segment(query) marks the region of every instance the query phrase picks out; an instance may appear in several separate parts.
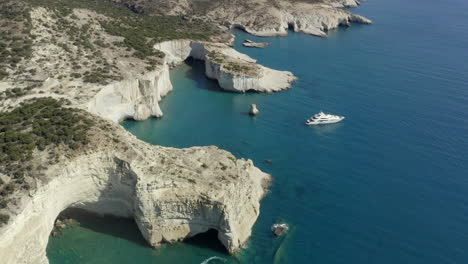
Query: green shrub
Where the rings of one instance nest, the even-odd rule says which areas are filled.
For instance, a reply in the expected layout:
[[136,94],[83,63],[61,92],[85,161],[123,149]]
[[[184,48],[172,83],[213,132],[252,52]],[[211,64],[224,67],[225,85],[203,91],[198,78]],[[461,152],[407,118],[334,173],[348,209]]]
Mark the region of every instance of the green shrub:
[[79,73],[73,73],[72,72],[71,77],[76,78],[80,78],[82,75]]
[[8,72],[4,71],[6,70],[0,69],[0,80],[4,79],[5,77],[9,76]]
[[6,208],[8,204],[7,200],[2,198],[1,200],[0,198],[0,209]]
[[[31,171],[32,166],[28,162],[32,160],[34,150],[44,151],[50,145],[64,145],[74,150],[88,143],[88,131],[95,123],[83,112],[76,109],[63,107],[65,101],[60,101],[50,98],[38,98],[24,104],[10,112],[0,112],[0,169],[4,174],[13,175],[17,178],[19,182],[23,183],[23,178],[27,171]],[[16,190],[14,185],[8,185],[4,189],[8,194]]]
[[10,216],[6,214],[0,213],[0,226],[1,226],[8,223],[10,218]]

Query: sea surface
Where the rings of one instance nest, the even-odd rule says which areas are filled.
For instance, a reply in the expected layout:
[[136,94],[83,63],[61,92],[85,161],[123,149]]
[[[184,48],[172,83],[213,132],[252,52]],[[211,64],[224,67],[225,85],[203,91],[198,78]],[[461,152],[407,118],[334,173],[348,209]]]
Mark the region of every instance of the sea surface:
[[[133,221],[113,218],[90,218],[56,238],[51,238],[47,252],[51,264],[76,263],[194,264],[205,263],[314,263],[327,264],[398,263],[425,264],[468,263],[468,31],[466,24],[468,17],[468,0],[437,0],[371,0],[352,10],[375,21],[374,25],[355,25],[330,32],[327,39],[290,32],[288,37],[257,38],[237,30],[235,48],[271,68],[292,71],[299,79],[290,90],[272,94],[235,94],[221,91],[216,82],[206,79],[202,62],[191,61],[172,70],[171,74],[174,90],[160,103],[165,117],[141,122],[127,121],[121,125],[139,138],[153,144],[175,147],[216,145],[233,153],[238,157],[252,159],[257,166],[275,177],[270,194],[261,202],[261,214],[246,248],[234,257],[228,256],[216,238],[216,234],[207,234],[190,241],[153,250],[146,245]],[[303,121],[320,110],[346,116],[345,120],[338,124],[316,127],[306,127]],[[286,221],[291,227],[289,234],[275,239],[269,229],[276,221]],[[241,44],[245,38],[273,43],[264,49],[243,48]],[[246,114],[251,103],[257,104],[261,115],[252,118]]]

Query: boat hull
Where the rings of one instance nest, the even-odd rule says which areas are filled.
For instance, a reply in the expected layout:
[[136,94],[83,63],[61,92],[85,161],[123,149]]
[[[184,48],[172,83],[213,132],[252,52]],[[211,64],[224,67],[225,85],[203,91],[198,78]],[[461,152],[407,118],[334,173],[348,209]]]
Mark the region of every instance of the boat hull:
[[340,119],[333,120],[329,120],[321,122],[311,121],[307,120],[305,124],[310,126],[315,125],[317,125],[332,124],[340,122],[345,119],[344,117],[340,117]]

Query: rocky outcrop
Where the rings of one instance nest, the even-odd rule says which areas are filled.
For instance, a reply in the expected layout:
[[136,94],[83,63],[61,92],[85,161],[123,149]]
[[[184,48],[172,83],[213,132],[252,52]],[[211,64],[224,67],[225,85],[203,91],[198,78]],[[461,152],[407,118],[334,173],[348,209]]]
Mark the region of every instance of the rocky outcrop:
[[[176,40],[156,44],[155,48],[163,51],[166,55],[164,64],[159,67],[154,71],[127,77],[122,81],[114,82],[105,86],[96,93],[86,105],[88,111],[116,122],[127,119],[144,120],[150,117],[159,117],[163,115],[158,102],[173,89],[169,75],[169,65],[176,65],[190,57],[205,61],[205,70],[207,77],[218,80],[220,87],[231,92],[243,92],[251,90],[262,92],[273,92],[291,88],[291,82],[296,80],[292,73],[285,71],[277,71],[257,64],[255,60],[244,54],[238,52],[224,44],[218,44],[198,42],[187,40]],[[223,57],[223,61],[215,61],[210,58],[209,53],[217,53]],[[232,65],[244,67],[249,71],[233,68]]]
[[205,73],[207,77],[217,80],[222,89],[233,92],[245,92],[250,90],[260,92],[274,92],[286,89],[291,88],[291,83],[297,79],[291,72],[274,70],[257,64],[255,60],[244,54],[240,53],[224,44],[218,44],[202,42],[197,42],[185,40],[177,40],[175,41],[169,41],[156,44],[155,48],[163,51],[166,55],[168,63],[175,64],[180,63],[190,57],[205,61]]
[[116,137],[123,143],[117,147],[113,143],[102,139],[94,141],[93,147],[82,154],[48,167],[46,180],[38,181],[35,188],[27,193],[18,194],[17,208],[11,212],[12,217],[8,225],[0,228],[0,260],[4,264],[30,263],[38,264],[47,263],[46,250],[48,238],[53,228],[55,220],[61,211],[67,208],[81,208],[92,212],[134,218],[145,239],[153,246],[157,246],[164,242],[176,242],[211,229],[217,230],[219,239],[231,253],[240,249],[250,235],[252,227],[259,214],[259,201],[263,197],[271,177],[257,169],[250,160],[237,160],[232,154],[214,147],[198,147],[186,149],[176,149],[149,145],[138,140],[120,127],[115,125],[112,129],[116,131]]
[[172,85],[170,81],[168,64],[166,62],[156,70],[137,77],[129,77],[122,81],[112,83],[104,87],[92,98],[88,104],[88,111],[111,120],[117,122],[127,119],[144,120],[150,117],[161,117],[163,114],[159,106],[159,101],[172,90]]
[[251,12],[258,12],[254,10],[242,15],[233,17],[228,20],[231,27],[237,27],[242,29],[251,34],[259,36],[286,36],[288,29],[307,34],[323,37],[327,36],[327,32],[340,26],[348,26],[352,23],[372,24],[372,21],[362,16],[353,14],[347,11],[334,6],[323,4],[314,4],[299,2],[292,4],[284,4],[280,9],[272,8],[267,9],[268,15],[264,15],[259,17],[253,17]]
[[271,43],[261,42],[256,42],[249,40],[245,40],[243,44],[243,46],[247,47],[258,48],[264,48],[270,45],[271,45]]
[[[134,218],[143,236],[152,246],[179,241],[210,229],[217,230],[219,239],[229,252],[235,252],[244,245],[251,233],[251,229],[259,214],[260,201],[266,192],[270,177],[254,166],[250,160],[238,160],[232,154],[214,147],[197,147],[186,149],[178,149],[153,146],[140,141],[119,126],[95,117],[105,123],[106,131],[100,131],[80,154],[61,153],[44,170],[43,178],[35,178],[31,188],[16,190],[9,199],[14,202],[1,210],[11,217],[9,222],[0,228],[0,262],[8,264],[27,263],[41,264],[48,263],[45,249],[56,218],[65,208],[81,208],[92,212]],[[116,122],[128,118],[139,120],[163,115],[157,102],[172,89],[168,73],[169,67],[191,57],[205,61],[206,76],[217,80],[221,88],[234,92],[256,91],[271,92],[287,89],[295,78],[290,72],[273,70],[257,64],[255,60],[230,48],[226,45],[184,40],[159,43],[155,47],[165,53],[154,69],[144,61],[133,58],[122,49],[103,48],[102,56],[95,58],[93,54],[80,55],[70,38],[63,34],[49,31],[56,21],[47,9],[39,8],[32,12],[33,35],[41,37],[35,41],[30,59],[24,62],[24,68],[35,70],[32,89],[25,96],[5,98],[0,106],[2,110],[16,107],[26,99],[45,96],[68,99],[67,107],[81,108],[109,120]],[[323,36],[331,29],[354,22],[371,23],[366,19],[343,10],[337,7],[358,5],[356,0],[325,0],[320,4],[274,0],[228,0],[212,1],[213,6],[202,12],[189,0],[167,0],[175,5],[160,5],[170,9],[166,14],[190,13],[187,19],[198,18],[219,22],[228,27],[240,27],[255,35],[284,35],[289,27],[299,32]],[[109,65],[105,84],[100,80],[90,83],[77,76],[72,61],[79,65]],[[85,21],[90,24],[95,36],[103,37],[109,43],[121,43],[123,39],[105,34],[93,12],[74,10],[78,23]],[[26,90],[30,87],[16,82],[0,83],[1,91],[15,87]],[[63,48],[44,40],[58,38]],[[47,164],[48,156],[44,155],[36,163]],[[143,3],[166,2],[164,1],[135,1]],[[68,52],[67,44],[73,48]],[[132,2],[125,0],[115,0],[121,2]]]
[[260,113],[258,109],[256,104],[251,104],[250,107],[249,114],[253,116],[255,116],[259,114]]
[[271,229],[272,229],[273,234],[278,237],[283,235],[284,234],[289,230],[289,226],[285,223],[276,223],[278,224],[274,224]]
[[373,22],[362,16],[353,14],[341,8],[357,7],[360,3],[358,0],[332,0],[310,1],[284,0],[218,0],[214,1],[180,0],[158,0],[152,1],[130,0],[114,0],[112,1],[137,3],[141,9],[161,15],[168,14],[172,14],[183,15],[189,19],[199,19],[211,21],[224,26],[241,28],[251,34],[259,36],[282,36],[286,35],[289,28],[295,31],[323,37],[327,35],[327,31],[334,29],[340,26],[348,26],[352,23],[361,23],[368,24]]

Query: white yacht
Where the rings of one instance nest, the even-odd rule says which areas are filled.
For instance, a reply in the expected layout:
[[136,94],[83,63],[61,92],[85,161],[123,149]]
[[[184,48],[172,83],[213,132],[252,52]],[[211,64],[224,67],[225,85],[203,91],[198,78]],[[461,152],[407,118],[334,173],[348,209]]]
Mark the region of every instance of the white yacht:
[[310,118],[306,121],[306,125],[314,125],[327,124],[336,123],[341,121],[346,118],[345,117],[336,115],[326,114],[322,112],[316,114]]

